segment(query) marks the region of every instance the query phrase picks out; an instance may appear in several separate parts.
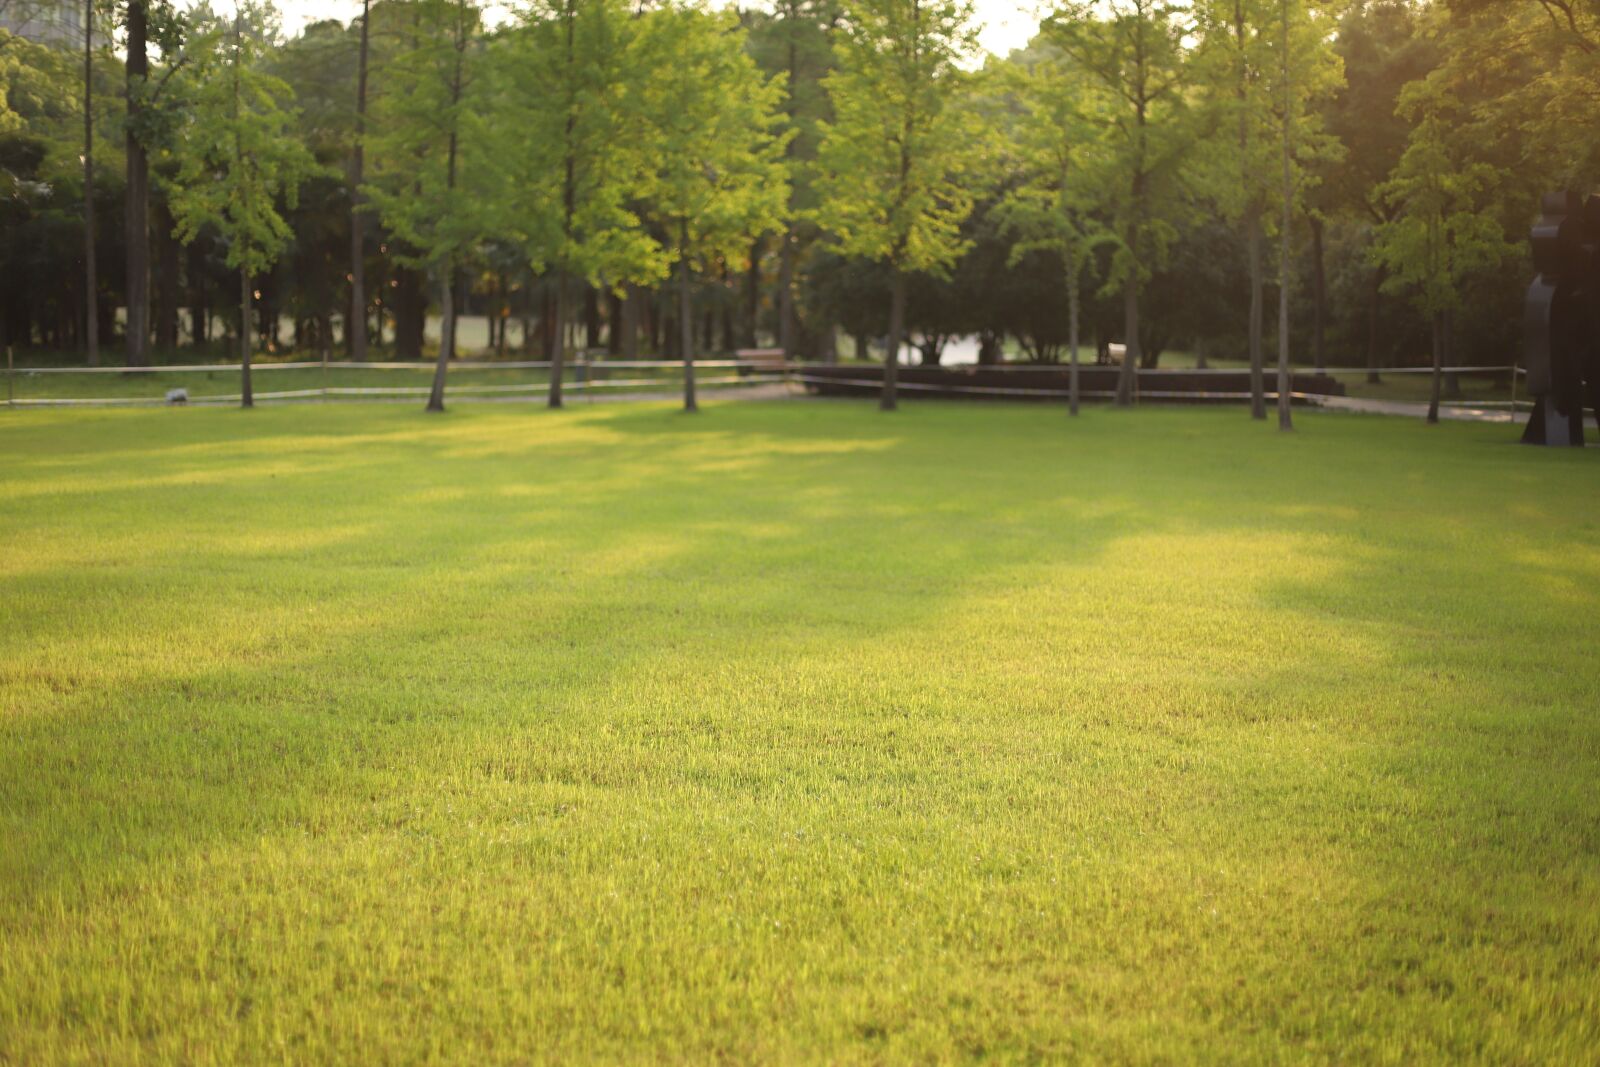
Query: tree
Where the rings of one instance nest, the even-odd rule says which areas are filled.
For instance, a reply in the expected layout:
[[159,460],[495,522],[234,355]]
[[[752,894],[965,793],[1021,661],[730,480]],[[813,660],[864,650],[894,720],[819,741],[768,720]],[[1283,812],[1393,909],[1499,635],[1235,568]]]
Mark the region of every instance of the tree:
[[[764,71],[783,74],[783,113],[793,135],[784,148],[791,186],[783,234],[779,234],[778,271],[774,304],[777,344],[789,360],[800,355],[802,329],[795,289],[806,251],[817,238],[816,228],[811,219],[817,205],[814,177],[820,124],[831,116],[830,102],[823,82],[833,63],[832,36],[842,14],[838,0],[775,0],[771,15],[748,10],[743,14],[750,28],[748,49]],[[747,343],[755,345],[756,308],[751,304]],[[822,348],[828,348],[832,323],[825,324]]]
[[[1313,103],[1328,96],[1342,81],[1341,63],[1329,45],[1330,29],[1321,11],[1302,0],[1278,0],[1276,92],[1281,172],[1281,183],[1277,191],[1280,202],[1279,309],[1277,376],[1277,403],[1279,430],[1292,430],[1289,354],[1292,263],[1290,239],[1294,214],[1307,187],[1314,182],[1315,171],[1309,164],[1336,159],[1343,150],[1323,129]],[[1253,389],[1260,385],[1253,369]]]
[[1353,249],[1345,264],[1351,284],[1343,302],[1353,311],[1347,344],[1362,348],[1370,382],[1377,383],[1381,358],[1380,335],[1399,333],[1399,329],[1382,330],[1381,299],[1385,279],[1382,261],[1370,253],[1374,230],[1388,220],[1392,209],[1377,193],[1404,151],[1411,123],[1397,111],[1402,87],[1427,75],[1438,63],[1438,40],[1434,34],[1422,32],[1420,11],[1402,0],[1379,0],[1352,6],[1341,15],[1333,43],[1347,77],[1318,110],[1329,131],[1345,149],[1343,155],[1320,169],[1321,183],[1314,192],[1316,213],[1330,221],[1334,239]]
[[643,185],[649,125],[642,111],[643,81],[654,73],[640,46],[638,26],[623,0],[543,0],[522,12],[522,20],[496,56],[496,69],[505,81],[495,125],[520,132],[512,144],[502,144],[492,158],[502,181],[498,198],[508,212],[501,232],[512,236],[536,271],[547,269],[555,276],[555,322],[548,404],[560,409],[572,278],[585,278],[592,286],[652,283],[666,275],[665,254],[644,229],[634,203]]
[[[87,244],[84,182],[121,166],[120,148],[106,142],[104,126],[121,127],[120,102],[113,88],[122,78],[122,65],[104,49],[94,49],[86,56],[77,42],[62,46],[36,43],[0,30],[0,74],[6,99],[0,114],[0,161],[0,341],[82,350],[86,347],[90,288],[84,261]],[[121,194],[119,181],[93,182],[94,216],[120,217],[107,196]],[[88,129],[95,136],[88,153],[92,171],[85,173],[84,74],[86,57],[96,120]],[[95,331],[106,331],[109,303],[96,307]],[[112,250],[120,253],[120,241],[112,240]]]
[[1097,84],[1106,105],[1095,114],[1101,126],[1105,178],[1101,187],[1115,243],[1107,287],[1123,294],[1125,352],[1115,400],[1120,407],[1131,403],[1135,368],[1140,360],[1140,290],[1162,262],[1193,202],[1190,185],[1194,177],[1184,169],[1199,132],[1189,101],[1189,58],[1185,40],[1191,29],[1181,10],[1160,0],[1109,0],[1105,3],[1063,6],[1045,20],[1041,33]]
[[745,50],[735,16],[691,6],[671,6],[645,16],[650,75],[646,89],[646,106],[656,133],[647,150],[653,164],[644,184],[644,208],[656,225],[667,259],[676,263],[685,411],[697,411],[693,355],[691,273],[708,272],[715,263],[743,260],[753,236],[781,229],[788,190],[782,156],[788,133],[780,133],[781,82],[765,79]]
[[[10,98],[12,87],[23,65],[18,56],[18,43],[25,40],[8,29],[0,29],[0,134],[8,134],[21,128],[24,124],[22,117],[13,107]],[[0,0],[0,14],[15,14],[20,18],[25,0]]]
[[1265,275],[1263,217],[1273,191],[1271,150],[1277,111],[1270,83],[1274,78],[1271,28],[1273,0],[1217,0],[1198,6],[1204,45],[1199,61],[1199,79],[1211,90],[1211,103],[1220,126],[1236,130],[1236,151],[1231,157],[1221,152],[1215,177],[1218,206],[1240,226],[1246,248],[1249,277],[1249,309],[1246,324],[1252,418],[1265,419],[1263,320]]
[[971,176],[978,139],[971,113],[958,105],[964,77],[957,65],[976,48],[968,0],[854,0],[848,3],[835,47],[836,68],[825,80],[836,117],[824,125],[819,151],[819,218],[844,254],[884,263],[890,278],[889,332],[880,408],[895,410],[898,354],[904,336],[907,275],[913,273],[947,274],[965,247],[959,230],[975,204]]
[[1380,196],[1395,209],[1393,217],[1379,228],[1373,253],[1387,269],[1386,291],[1408,294],[1418,309],[1431,323],[1433,372],[1427,422],[1437,423],[1448,316],[1461,306],[1461,284],[1467,276],[1515,253],[1493,213],[1493,201],[1504,179],[1492,165],[1463,158],[1450,145],[1451,116],[1438,100],[1411,93],[1406,104],[1423,113],[1392,177],[1381,187]]
[[345,328],[347,353],[352,360],[361,361],[367,359],[367,312],[365,282],[365,220],[361,191],[364,178],[364,148],[370,44],[370,0],[362,0],[362,8],[358,54],[355,127],[351,151],[350,174],[350,302]]
[[456,344],[455,285],[459,263],[486,230],[491,206],[470,183],[483,175],[474,169],[487,153],[486,123],[475,98],[472,64],[480,12],[465,0],[413,0],[410,50],[390,63],[382,109],[374,115],[377,134],[369,139],[376,157],[372,178],[362,189],[390,230],[411,249],[398,260],[433,274],[441,305],[441,339],[426,411],[443,412],[446,372]]
[[1084,173],[1094,159],[1097,132],[1088,115],[1094,106],[1084,77],[1057,51],[1028,66],[1016,67],[1012,80],[1021,108],[1012,136],[1019,182],[1000,202],[996,210],[1007,233],[1016,238],[1008,262],[1013,267],[1031,252],[1050,252],[1059,258],[1064,268],[1069,312],[1069,411],[1077,416],[1079,408],[1079,347],[1082,274],[1104,232],[1092,215],[1093,183]]
[[149,0],[128,0],[126,10],[126,96],[127,104],[126,141],[125,222],[127,233],[125,352],[127,365],[131,367],[148,365],[149,303],[149,169],[145,123],[149,69],[148,46],[149,24]]
[[94,211],[94,111],[93,90],[95,53],[93,36],[95,7],[94,0],[83,0],[84,46],[83,107],[84,132],[83,147],[84,216],[85,330],[86,363],[91,367],[99,365],[98,313]]
[[351,103],[357,92],[360,26],[353,23],[349,31],[335,20],[309,23],[298,36],[275,47],[266,59],[266,70],[295,88],[296,115],[290,136],[302,142],[319,163],[319,171],[302,186],[296,207],[284,216],[295,234],[294,241],[270,280],[271,322],[285,314],[293,320],[296,349],[313,345],[325,357],[333,354],[333,321],[343,313],[348,347],[354,320],[364,318],[350,302],[346,281],[355,282],[350,243],[352,226],[364,220],[353,210],[350,180],[357,139],[357,117]]
[[1281,23],[1280,49],[1282,101],[1281,123],[1282,203],[1282,221],[1280,229],[1279,324],[1277,378],[1277,402],[1279,431],[1292,430],[1292,415],[1289,364],[1289,298],[1291,265],[1290,248],[1291,221],[1295,194],[1292,166],[1295,102],[1291,72],[1290,0],[1279,0]]
[[129,366],[149,366],[151,265],[150,260],[150,152],[165,145],[164,134],[175,119],[171,111],[162,107],[162,93],[183,62],[169,62],[161,78],[152,82],[149,49],[153,42],[164,60],[171,60],[181,48],[186,20],[165,0],[125,0],[125,95],[126,99],[125,146],[126,307],[125,342],[126,361]]
[[186,106],[190,118],[177,141],[179,181],[171,200],[179,238],[190,243],[208,228],[219,234],[226,247],[226,264],[239,274],[241,401],[243,407],[253,407],[250,312],[252,277],[268,270],[293,234],[277,207],[280,197],[292,207],[301,181],[315,169],[311,154],[293,137],[290,86],[260,69],[275,26],[271,6],[246,4],[239,6],[230,28],[204,8],[197,10]]

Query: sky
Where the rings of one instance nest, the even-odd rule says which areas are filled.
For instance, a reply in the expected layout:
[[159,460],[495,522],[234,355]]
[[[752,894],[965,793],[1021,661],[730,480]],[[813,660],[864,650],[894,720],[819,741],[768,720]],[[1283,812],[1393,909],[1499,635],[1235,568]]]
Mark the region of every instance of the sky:
[[[1003,55],[1026,44],[1038,25],[1034,0],[975,0],[977,18],[981,25],[980,42],[988,51]],[[324,18],[337,18],[346,22],[359,13],[359,0],[278,0],[277,5],[283,13],[283,27],[286,33],[293,34],[308,22]],[[213,6],[225,7],[224,3]]]

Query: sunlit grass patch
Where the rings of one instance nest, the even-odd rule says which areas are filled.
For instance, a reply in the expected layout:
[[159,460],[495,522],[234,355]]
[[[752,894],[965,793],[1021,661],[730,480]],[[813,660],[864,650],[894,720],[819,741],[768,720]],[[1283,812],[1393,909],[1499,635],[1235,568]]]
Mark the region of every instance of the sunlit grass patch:
[[885,417],[863,404],[820,402],[572,410],[478,407],[431,418],[400,407],[7,413],[0,429],[0,1061],[948,1060],[1587,1061],[1600,1039],[1600,553],[1600,470],[1592,453],[1522,449],[1504,428],[1306,414],[1285,438],[1231,410],[1114,410],[919,404]]

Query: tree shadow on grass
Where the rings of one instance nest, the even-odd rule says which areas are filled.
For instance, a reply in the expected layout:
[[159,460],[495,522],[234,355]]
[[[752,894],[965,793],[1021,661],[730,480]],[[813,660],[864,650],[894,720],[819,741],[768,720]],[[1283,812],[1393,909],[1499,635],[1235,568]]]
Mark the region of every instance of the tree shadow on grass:
[[[247,989],[269,1019],[318,1002],[424,1005],[517,981],[574,989],[571,1002],[507,994],[428,1023],[464,1045],[493,1033],[592,1035],[572,1051],[638,1049],[652,1026],[694,1052],[762,1059],[752,1022],[833,1048],[925,1038],[1059,1054],[1063,1008],[1103,1022],[1101,1049],[1159,1049],[1153,1026],[1110,1023],[1128,1002],[1157,1006],[1192,1050],[1209,1040],[1186,1015],[1193,1005],[1250,1008],[1224,979],[1243,970],[1279,996],[1268,965],[1317,990],[1316,878],[1358,899],[1371,891],[1362,863],[1404,857],[1414,841],[1370,850],[1385,813],[1327,818],[1329,802],[1356,799],[1397,732],[1397,708],[1347,715],[1339,701],[1411,683],[1429,602],[1414,595],[1447,576],[1439,538],[1372,542],[1430,507],[1468,526],[1493,492],[1416,484],[1405,503],[1351,458],[1378,463],[1404,435],[1346,446],[1309,501],[1303,483],[1316,438],[1271,453],[1242,451],[1243,431],[1204,417],[1062,429],[1046,418],[859,420],[728,407],[695,421],[660,409],[549,417],[519,410],[426,423],[400,445],[352,433],[354,454],[297,466],[295,436],[282,435],[287,471],[266,485],[238,453],[146,449],[155,479],[137,489],[95,487],[90,541],[132,537],[114,574],[81,576],[82,547],[21,568],[6,609],[5,682],[3,927],[17,953],[0,997],[35,1028],[61,957],[79,1016],[111,1031],[119,995],[148,1012],[147,1050],[186,1032],[161,983],[208,986],[231,1014]],[[330,1007],[288,1025],[353,1052]],[[1490,602],[1476,599],[1434,629],[1458,640],[1480,626]],[[61,516],[49,508],[7,520],[36,549]],[[213,475],[197,487],[162,478],[162,462]],[[1339,658],[1381,676],[1365,689],[1340,671]],[[743,999],[715,1005],[728,975],[743,976]],[[1280,658],[1296,640],[1320,641],[1328,654]],[[55,617],[66,597],[79,599],[68,627]],[[1542,626],[1536,602],[1507,605]],[[1291,901],[1274,915],[1263,884]],[[1389,594],[1397,567],[1416,583]],[[123,988],[96,987],[96,966]]]
[[[632,440],[565,426],[554,445],[520,417],[425,426],[404,451],[445,455],[426,470],[392,470],[400,458],[380,447],[403,432],[353,433],[334,451],[318,426],[307,458],[285,433],[269,478],[254,463],[260,446],[205,449],[199,441],[133,448],[149,471],[133,481],[116,473],[126,455],[86,456],[89,538],[43,546],[9,570],[7,762],[32,772],[11,780],[10,890],[39,892],[90,868],[142,856],[148,861],[292,822],[374,753],[368,730],[386,731],[384,766],[426,761],[443,723],[501,720],[513,732],[538,715],[588,715],[618,679],[648,676],[673,644],[697,649],[700,661],[669,672],[673,701],[692,706],[728,662],[918,630],[919,620],[1002,560],[995,548],[1029,524],[1027,514],[995,515],[934,500],[926,517],[909,501],[866,499],[850,465],[862,449],[823,439],[802,462],[759,439],[735,454],[697,438],[660,440],[642,457]],[[53,470],[32,520],[51,522],[63,476]],[[1077,524],[1081,544],[1116,535],[1118,521],[1102,517]],[[114,569],[89,565],[108,548],[118,559]]]

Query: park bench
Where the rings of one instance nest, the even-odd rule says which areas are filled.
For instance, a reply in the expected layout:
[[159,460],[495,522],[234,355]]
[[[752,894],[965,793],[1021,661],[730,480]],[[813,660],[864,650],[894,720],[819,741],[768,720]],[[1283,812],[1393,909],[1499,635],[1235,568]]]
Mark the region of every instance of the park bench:
[[740,376],[746,376],[753,374],[781,374],[786,368],[785,354],[783,348],[744,348],[735,350],[735,357],[747,365],[739,367]]

